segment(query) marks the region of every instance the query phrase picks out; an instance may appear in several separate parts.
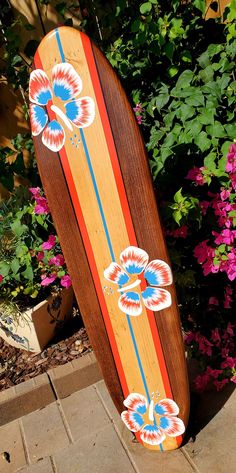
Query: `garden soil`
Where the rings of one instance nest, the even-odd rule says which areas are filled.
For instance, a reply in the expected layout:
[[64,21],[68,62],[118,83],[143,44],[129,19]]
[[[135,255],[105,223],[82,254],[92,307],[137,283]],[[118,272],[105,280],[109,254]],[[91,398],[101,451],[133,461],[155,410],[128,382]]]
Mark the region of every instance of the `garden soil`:
[[0,338],[0,391],[30,379],[49,370],[59,365],[62,365],[76,359],[92,350],[88,337],[81,318],[75,309],[75,315],[65,328],[61,334],[55,339],[39,354],[31,353],[24,350],[17,349],[9,345]]

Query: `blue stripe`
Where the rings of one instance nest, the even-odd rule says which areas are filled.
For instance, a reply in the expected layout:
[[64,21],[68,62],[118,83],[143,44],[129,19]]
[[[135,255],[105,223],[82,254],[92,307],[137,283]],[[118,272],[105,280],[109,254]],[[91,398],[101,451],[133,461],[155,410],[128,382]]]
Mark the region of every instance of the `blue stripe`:
[[63,50],[63,49],[60,38],[59,32],[57,28],[55,30],[56,34],[56,38],[58,45],[59,50],[61,57],[62,62],[66,62],[65,57]]
[[91,161],[83,131],[84,130],[80,129],[80,133],[88,165],[95,192],[99,208],[100,213],[102,220],[106,236],[107,241],[109,248],[112,260],[115,261],[115,256],[113,250],[109,233],[101,201],[97,185],[92,166]]
[[[103,209],[98,189],[90,157],[83,130],[81,128],[80,133],[85,153],[90,173],[94,188],[99,208],[99,209],[103,224],[108,245],[112,260],[115,262],[115,258],[108,229]],[[146,393],[147,399],[150,404],[150,400],[151,401],[144,372],[138,350],[138,348],[133,329],[130,318],[130,316],[126,314],[127,320],[137,359],[142,379]],[[59,34],[58,29],[56,29],[56,37],[60,54],[62,62],[66,62]],[[162,443],[160,445],[160,450],[163,451]],[[154,423],[156,426],[156,422],[154,418]]]
[[137,343],[135,337],[133,329],[129,315],[126,315],[131,335],[136,355],[138,362],[139,367],[142,379],[145,389],[148,401],[150,403],[151,400],[150,397],[147,385],[145,376],[140,358],[138,351]]

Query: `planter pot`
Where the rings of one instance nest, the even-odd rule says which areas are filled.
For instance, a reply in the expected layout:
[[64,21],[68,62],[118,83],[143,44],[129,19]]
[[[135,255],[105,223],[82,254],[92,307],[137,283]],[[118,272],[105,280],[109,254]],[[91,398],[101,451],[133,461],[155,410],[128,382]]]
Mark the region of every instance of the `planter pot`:
[[0,320],[0,336],[9,344],[17,348],[24,349],[31,352],[38,353],[42,351],[48,343],[64,325],[71,314],[73,299],[73,290],[72,287],[64,289],[57,294],[51,295],[45,300],[38,304],[33,308],[23,312],[16,322],[10,317],[4,320]]

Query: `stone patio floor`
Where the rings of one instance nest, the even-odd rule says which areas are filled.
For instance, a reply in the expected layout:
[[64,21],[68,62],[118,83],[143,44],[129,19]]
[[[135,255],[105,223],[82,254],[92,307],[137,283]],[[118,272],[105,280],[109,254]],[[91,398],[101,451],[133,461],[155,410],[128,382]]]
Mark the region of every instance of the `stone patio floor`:
[[133,437],[123,424],[113,405],[102,378],[94,356],[89,354],[73,362],[54,369],[43,375],[0,393],[0,473],[156,473],[236,473],[236,392],[230,388],[222,393],[209,393],[192,401],[192,420],[190,426],[191,437],[187,435],[185,445],[178,450],[164,453],[148,451],[133,441]]

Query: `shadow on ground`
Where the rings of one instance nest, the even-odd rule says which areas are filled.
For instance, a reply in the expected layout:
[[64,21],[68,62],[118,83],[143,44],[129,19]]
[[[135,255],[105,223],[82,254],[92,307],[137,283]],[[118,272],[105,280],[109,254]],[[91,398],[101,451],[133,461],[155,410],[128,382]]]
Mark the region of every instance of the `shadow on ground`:
[[[229,383],[222,391],[218,392],[213,388],[201,394],[191,392],[190,411],[190,415],[188,427],[186,433],[184,440],[184,446],[189,442],[194,442],[198,433],[216,416],[221,409],[223,409],[227,401],[233,393],[236,387],[233,383]],[[191,365],[190,367],[190,385],[192,385],[191,380],[193,377],[193,373],[191,373]]]

